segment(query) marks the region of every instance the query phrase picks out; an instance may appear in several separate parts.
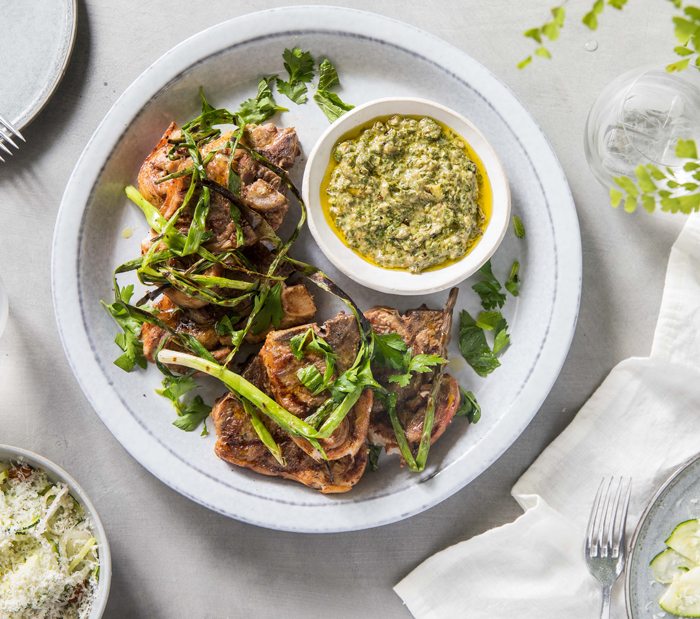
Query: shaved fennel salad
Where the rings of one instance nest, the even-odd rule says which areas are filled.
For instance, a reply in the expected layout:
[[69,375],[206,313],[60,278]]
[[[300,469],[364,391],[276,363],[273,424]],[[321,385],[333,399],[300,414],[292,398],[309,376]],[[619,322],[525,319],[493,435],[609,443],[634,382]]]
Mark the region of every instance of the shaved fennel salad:
[[51,481],[46,472],[23,463],[0,462],[0,617],[11,619],[38,618],[85,619],[90,614],[99,576],[98,545],[82,507],[71,494],[64,483]]

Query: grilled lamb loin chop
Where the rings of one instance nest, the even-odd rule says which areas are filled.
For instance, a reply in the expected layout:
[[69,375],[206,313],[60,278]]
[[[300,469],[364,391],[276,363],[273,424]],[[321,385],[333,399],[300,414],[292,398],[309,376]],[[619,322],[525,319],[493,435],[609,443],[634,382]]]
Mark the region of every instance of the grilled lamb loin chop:
[[300,153],[300,148],[297,135],[293,128],[278,129],[272,122],[261,125],[249,125],[245,127],[244,138],[251,147],[262,154],[268,159],[280,167],[286,169],[290,167]]
[[[320,328],[317,324],[304,325],[282,331],[274,331],[268,334],[259,356],[267,376],[267,385],[271,396],[289,411],[300,417],[306,417],[315,411],[328,397],[327,392],[315,396],[301,384],[297,376],[298,370],[313,363],[323,375],[325,368],[325,359],[317,353],[305,351],[303,358],[299,360],[291,353],[290,342],[292,337],[305,333],[310,327],[329,344],[336,356],[336,376],[348,369],[353,363],[359,350],[360,338],[356,321],[352,316],[342,313],[325,322]],[[361,397],[331,437],[320,441],[329,461],[356,454],[365,444],[374,394],[369,389],[364,391]],[[296,444],[311,456],[316,457],[316,452],[307,441],[295,439]]]
[[[186,155],[172,161],[168,157],[173,142],[181,135],[175,123],[171,123],[152,152],[148,156],[142,165],[138,175],[139,190],[151,203],[158,207],[162,215],[168,220],[182,204],[190,183],[190,176],[184,176],[158,183],[165,175],[192,167],[192,159]],[[288,200],[280,191],[281,179],[268,168],[254,160],[245,150],[238,148],[234,154],[232,166],[241,179],[241,198],[246,206],[263,217],[273,230],[278,230],[288,210]],[[298,138],[294,128],[277,129],[272,123],[260,126],[252,125],[246,128],[243,140],[264,155],[273,163],[284,169],[290,168],[300,153]],[[236,225],[232,218],[228,201],[216,193],[212,193],[206,227],[214,236],[204,246],[213,251],[222,251],[237,248]],[[233,132],[228,132],[202,147],[202,156],[215,153],[206,168],[208,178],[224,186],[228,186],[230,148],[225,147]],[[241,221],[245,246],[253,245],[265,234],[245,217]],[[190,226],[191,213],[182,213],[175,228],[183,232]],[[151,232],[141,245],[144,253],[149,249],[155,235]]]
[[[280,465],[258,437],[240,402],[234,395],[229,393],[218,400],[211,410],[217,436],[215,455],[228,462],[270,476],[275,476],[293,480],[326,493],[340,493],[349,491],[361,478],[366,468],[368,457],[364,442],[355,454],[327,462],[315,460],[273,422],[261,415],[263,421],[281,450],[286,466]],[[245,378],[264,391],[269,392],[268,377],[260,356],[256,356],[243,374]],[[367,407],[367,415],[371,406],[371,401]]]
[[[231,166],[241,178],[242,216],[239,223],[234,221],[228,200],[215,191],[211,191],[206,228],[211,237],[202,244],[208,250],[217,253],[238,249],[259,272],[266,272],[274,257],[260,240],[268,236],[269,229],[278,230],[288,210],[288,199],[280,192],[281,178],[242,148],[237,149],[229,167],[230,149],[227,145],[233,133],[229,132],[208,143],[201,150],[203,157],[212,156],[206,167],[208,180],[227,187]],[[192,167],[192,159],[180,149],[180,158],[172,160],[167,156],[181,136],[176,124],[172,123],[142,165],[138,177],[139,189],[144,196],[157,207],[166,219],[170,219],[182,204],[190,184],[190,175],[159,182],[165,175]],[[174,287],[167,287],[163,292],[167,299],[157,305],[167,324],[176,331],[191,333],[218,357],[225,358],[230,342],[214,336],[214,326],[226,313],[221,308],[210,307],[207,300],[190,295]],[[257,149],[275,164],[284,169],[291,167],[300,151],[297,135],[293,128],[281,130],[269,123],[262,126],[251,125],[246,128],[243,143]],[[316,310],[312,297],[304,285],[285,285],[282,291],[282,308],[285,315],[279,327],[286,328],[312,320]],[[166,332],[157,326],[146,324],[141,331],[146,357],[150,359]],[[232,264],[229,269],[217,264],[202,274],[248,281],[252,278]],[[189,230],[192,214],[189,206],[179,216],[175,227],[184,235]],[[193,258],[170,258],[172,265],[185,270],[192,264]],[[142,253],[147,252],[158,235],[152,230],[142,244]],[[251,303],[236,305],[236,313],[243,323]],[[237,290],[213,288],[214,292],[223,297],[237,296]],[[249,334],[248,341],[264,339],[265,333]],[[237,232],[239,224],[243,235],[243,247],[239,247]],[[285,276],[292,272],[281,267],[275,274]],[[189,203],[194,206],[198,197],[194,195]],[[195,314],[190,310],[209,310]]]
[[[436,354],[445,357],[452,323],[452,314],[457,295],[457,289],[452,289],[444,310],[431,310],[423,307],[401,314],[395,308],[379,307],[368,310],[365,314],[375,332],[380,334],[399,333],[414,354]],[[396,371],[380,366],[372,367],[375,379],[387,389],[397,394],[396,410],[404,428],[408,442],[413,446],[420,442],[427,402],[436,376],[436,371],[413,375],[408,386],[404,388],[387,381],[387,377]],[[431,445],[442,435],[452,420],[460,404],[460,394],[457,381],[450,375],[443,373],[435,407],[435,416],[431,439]],[[391,422],[382,402],[377,397],[374,401],[369,430],[369,443],[384,446],[387,453],[399,453]]]
[[[173,298],[173,290],[169,289],[168,293],[155,305],[158,311],[157,317],[175,331],[193,335],[218,361],[223,361],[230,351],[231,341],[230,336],[218,335],[215,328],[216,323],[226,314],[225,308],[213,305],[197,306],[182,303],[183,300],[197,301],[183,294],[184,299]],[[283,317],[280,326],[286,328],[312,320],[316,312],[315,303],[307,288],[301,284],[291,285],[283,284],[281,299]],[[149,361],[153,362],[155,353],[162,339],[167,336],[166,331],[154,324],[146,322],[142,326],[141,332],[144,354]],[[256,341],[261,337],[249,334],[248,341]],[[179,349],[174,342],[167,345],[174,349]]]

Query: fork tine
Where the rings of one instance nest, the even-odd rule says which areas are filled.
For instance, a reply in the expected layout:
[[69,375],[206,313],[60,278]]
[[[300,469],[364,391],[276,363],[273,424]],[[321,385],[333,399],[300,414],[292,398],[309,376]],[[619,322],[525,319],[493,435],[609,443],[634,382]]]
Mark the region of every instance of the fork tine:
[[589,518],[586,534],[586,553],[592,556],[593,536],[593,532],[595,528],[596,520],[602,495],[605,479],[602,479],[598,487]]
[[[629,478],[624,496],[621,501],[622,505],[622,509],[620,515],[618,533],[613,546],[613,556],[619,556],[620,552],[624,552],[625,529],[631,495],[632,478]],[[621,478],[621,486],[623,481]]]
[[611,509],[612,507],[611,516],[608,525],[607,545],[608,551],[613,557],[614,555],[613,543],[616,536],[616,526],[620,509],[621,499],[623,484],[623,477],[620,477],[617,483],[617,487],[614,498],[611,503]]
[[12,155],[12,151],[6,146],[2,140],[1,138],[0,141],[0,149],[5,152],[11,155]]
[[12,140],[11,135],[8,130],[1,126],[0,127],[0,141],[5,141],[12,145],[15,149],[19,149],[18,145]]
[[609,520],[612,493],[611,492],[613,477],[610,477],[606,484],[604,504],[602,511],[602,516],[598,524],[598,528],[596,537],[598,546],[600,550],[600,556],[604,557],[608,557],[608,549],[606,545],[604,545],[604,536],[606,529],[606,524]]
[[18,129],[17,129],[5,119],[0,115],[0,125],[4,125],[10,132],[19,138],[26,143],[26,139],[23,136]]

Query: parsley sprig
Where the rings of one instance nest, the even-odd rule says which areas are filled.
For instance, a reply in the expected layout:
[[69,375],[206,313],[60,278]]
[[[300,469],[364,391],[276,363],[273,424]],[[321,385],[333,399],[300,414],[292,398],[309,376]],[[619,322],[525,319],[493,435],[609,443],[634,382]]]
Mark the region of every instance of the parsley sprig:
[[208,433],[205,421],[211,411],[211,406],[207,405],[201,396],[188,397],[198,386],[194,379],[191,375],[171,375],[163,378],[162,388],[155,391],[160,395],[170,400],[178,415],[172,424],[184,431],[193,431],[203,423],[201,435],[205,437]]
[[134,292],[133,284],[120,288],[115,280],[114,284],[115,300],[110,304],[100,302],[110,314],[122,331],[115,336],[115,343],[124,352],[113,363],[126,372],[133,370],[135,366],[146,368],[146,361],[140,336],[141,327],[144,322],[130,312],[128,307]]
[[271,85],[276,78],[275,76],[271,76],[261,78],[258,84],[257,92],[255,96],[244,101],[235,114],[238,121],[239,126],[247,124],[260,124],[271,117],[278,112],[288,111],[288,109],[281,106],[276,103],[271,89]]
[[[460,351],[467,362],[479,376],[486,377],[501,365],[498,357],[510,344],[510,336],[508,332],[508,324],[500,309],[505,304],[506,296],[500,283],[493,273],[490,260],[480,270],[481,280],[472,286],[480,297],[483,310],[475,318],[466,310],[461,310],[459,318],[459,345]],[[519,274],[520,266],[519,262],[515,260],[504,287],[514,296],[518,296],[520,284]],[[489,344],[487,334],[492,334],[493,343]]]
[[479,295],[482,305],[486,310],[490,310],[503,307],[506,299],[506,296],[502,289],[500,282],[496,279],[492,271],[491,261],[487,261],[479,270],[482,279],[471,287]]
[[298,47],[291,49],[285,49],[283,53],[284,66],[288,74],[289,79],[285,81],[278,78],[276,82],[278,91],[286,96],[296,104],[304,104],[307,100],[307,94],[308,90],[306,84],[312,81],[314,77],[314,59],[309,51],[305,51]]
[[374,333],[374,361],[379,364],[398,371],[388,376],[386,381],[396,384],[400,387],[407,387],[414,373],[428,373],[434,370],[436,366],[444,364],[448,361],[439,355],[421,353],[414,356],[412,350],[398,333],[379,334]]

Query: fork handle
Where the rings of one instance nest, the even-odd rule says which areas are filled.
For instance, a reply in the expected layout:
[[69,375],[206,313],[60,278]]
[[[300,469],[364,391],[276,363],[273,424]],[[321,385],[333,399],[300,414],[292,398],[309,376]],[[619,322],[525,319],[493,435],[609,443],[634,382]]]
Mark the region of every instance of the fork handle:
[[611,592],[612,586],[603,587],[602,596],[602,602],[601,611],[600,615],[601,619],[610,619]]

